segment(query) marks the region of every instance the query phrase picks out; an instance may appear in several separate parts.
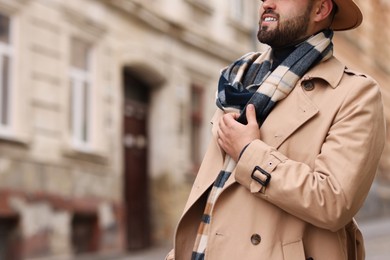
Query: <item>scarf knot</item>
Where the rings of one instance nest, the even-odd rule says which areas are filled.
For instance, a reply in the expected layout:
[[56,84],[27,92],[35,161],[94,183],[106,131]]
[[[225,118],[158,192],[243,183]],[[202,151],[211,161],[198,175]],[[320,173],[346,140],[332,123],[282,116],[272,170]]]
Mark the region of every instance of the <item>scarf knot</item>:
[[292,90],[297,82],[308,70],[319,62],[327,60],[333,55],[332,30],[324,30],[301,43],[271,72],[272,62],[272,54],[273,50],[271,48],[262,54],[258,53],[249,53],[238,60],[222,71],[218,85],[218,91],[216,103],[219,108],[225,111],[226,108],[234,108],[240,113],[239,122],[246,124],[245,107],[249,104],[255,105],[257,120],[260,127],[277,102],[285,98]]

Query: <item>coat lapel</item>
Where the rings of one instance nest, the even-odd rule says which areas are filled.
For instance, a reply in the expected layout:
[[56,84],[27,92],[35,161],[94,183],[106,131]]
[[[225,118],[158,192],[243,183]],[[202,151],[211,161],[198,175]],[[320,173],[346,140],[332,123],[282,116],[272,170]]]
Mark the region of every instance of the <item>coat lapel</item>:
[[[297,83],[295,87],[288,96],[277,104],[266,120],[261,128],[261,139],[269,145],[277,149],[285,142],[287,138],[300,128],[304,124],[319,112],[318,108],[311,100],[301,86],[304,80],[320,79],[327,82],[330,88],[336,88],[341,80],[343,75],[345,66],[333,57],[325,62],[322,62],[306,73]],[[312,91],[316,91],[314,88]]]
[[[298,84],[287,98],[281,101],[274,109],[267,118],[261,128],[261,140],[262,140],[269,145],[277,149],[282,145],[282,143],[310,119],[317,114],[319,110],[306,95],[300,86]],[[234,175],[234,171],[232,175],[225,184],[224,189],[226,189],[235,182]]]
[[261,139],[266,143],[274,148],[278,149],[284,141],[310,119],[317,114],[319,110],[312,102],[299,85],[297,85],[287,98],[279,102],[274,109],[269,115],[261,128]]
[[[318,109],[305,94],[302,89],[297,85],[287,98],[281,101],[270,114],[261,128],[261,139],[267,144],[276,148],[279,148],[281,144],[307,121],[318,113]],[[217,145],[217,138],[218,122],[224,112],[218,109],[211,120],[212,126],[212,139],[210,145],[196,179],[184,212],[186,212],[191,205],[212,185],[223,166],[225,152]],[[234,171],[231,176],[227,181],[223,189],[227,188],[231,185],[236,182],[234,178]]]

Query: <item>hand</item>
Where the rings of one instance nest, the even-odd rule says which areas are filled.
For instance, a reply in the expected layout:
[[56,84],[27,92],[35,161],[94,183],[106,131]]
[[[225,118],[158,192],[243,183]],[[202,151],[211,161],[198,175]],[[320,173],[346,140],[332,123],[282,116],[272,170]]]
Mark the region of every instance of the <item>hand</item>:
[[241,151],[245,146],[251,142],[256,139],[260,139],[260,132],[259,127],[256,120],[256,114],[254,106],[251,104],[249,104],[246,109],[246,115],[248,123],[244,125],[235,120],[239,117],[239,113],[230,113],[226,114],[221,118],[219,122],[218,137],[218,143],[223,150],[231,157],[237,162]]

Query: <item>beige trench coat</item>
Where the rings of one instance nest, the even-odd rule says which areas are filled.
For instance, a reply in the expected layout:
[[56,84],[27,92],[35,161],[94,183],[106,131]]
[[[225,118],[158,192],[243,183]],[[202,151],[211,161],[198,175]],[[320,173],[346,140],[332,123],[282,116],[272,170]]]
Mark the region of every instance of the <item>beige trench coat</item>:
[[[325,260],[364,259],[364,248],[362,236],[353,218],[363,203],[372,183],[385,142],[385,126],[381,96],[377,83],[367,76],[358,74],[346,68],[334,57],[310,70],[297,84],[288,97],[278,103],[261,128],[261,140],[253,141],[246,149],[217,201],[213,212],[206,256],[206,260],[303,260],[308,259]],[[190,259],[198,226],[203,212],[208,190],[222,168],[224,155],[217,144],[216,137],[218,122],[223,113],[218,110],[212,119],[212,129],[213,137],[198,174],[176,231],[173,250],[166,259],[186,260]],[[250,176],[257,165],[272,175],[269,185],[265,188]]]

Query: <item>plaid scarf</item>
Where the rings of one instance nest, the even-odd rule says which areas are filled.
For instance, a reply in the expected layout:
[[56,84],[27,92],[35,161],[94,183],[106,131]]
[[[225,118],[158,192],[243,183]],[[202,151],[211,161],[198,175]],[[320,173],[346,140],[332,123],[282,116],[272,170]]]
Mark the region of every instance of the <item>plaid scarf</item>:
[[[319,62],[327,60],[333,55],[332,30],[324,30],[296,46],[295,50],[272,71],[272,48],[262,54],[258,53],[251,53],[238,60],[222,71],[218,87],[218,93],[216,102],[218,107],[227,113],[230,112],[240,112],[239,122],[246,124],[245,109],[247,104],[253,104],[255,107],[257,121],[260,127],[277,102],[285,98],[292,90],[297,82],[304,74],[308,70]],[[224,165],[213,185],[208,196],[207,202],[198,231],[192,255],[192,260],[204,260],[209,234],[209,228],[212,216],[213,208],[226,182],[235,168],[237,163],[226,154]]]

